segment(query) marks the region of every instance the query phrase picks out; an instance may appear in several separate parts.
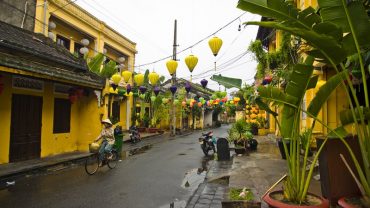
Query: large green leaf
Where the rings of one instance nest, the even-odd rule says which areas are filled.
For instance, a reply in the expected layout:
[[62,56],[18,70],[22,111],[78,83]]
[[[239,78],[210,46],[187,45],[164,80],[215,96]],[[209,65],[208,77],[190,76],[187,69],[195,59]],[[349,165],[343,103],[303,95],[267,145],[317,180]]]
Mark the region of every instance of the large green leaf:
[[117,74],[117,70],[116,66],[117,66],[116,62],[115,62],[111,60],[109,62],[104,65],[102,70],[101,71],[101,76],[106,77],[104,78],[109,78],[115,74],[116,72]]
[[100,74],[101,67],[104,60],[104,55],[101,53],[99,53],[95,56],[89,61],[88,66],[90,70],[91,71],[97,74]]
[[324,22],[330,22],[335,24],[342,28],[343,33],[350,33],[345,36],[345,47],[349,55],[353,54],[355,51],[353,38],[355,37],[358,41],[359,45],[363,47],[370,46],[370,22],[364,6],[363,7],[362,1],[350,1],[348,4],[346,0],[317,0],[320,8],[320,13]]
[[[239,0],[237,7],[240,9],[253,13],[258,14],[262,16],[267,17],[278,20],[285,21],[290,21],[295,22],[297,18],[298,14],[298,9],[283,0]],[[300,25],[299,26],[304,28],[309,29],[311,26],[310,22],[305,23],[300,21],[296,23]]]
[[[355,122],[352,112],[349,108],[348,110],[344,110],[340,112],[340,120],[342,125],[344,126],[348,124],[351,124]],[[370,109],[362,106],[359,108],[355,108],[355,116],[358,122],[360,122],[360,114],[364,115],[365,120],[369,121],[370,119]]]
[[[320,32],[312,30],[306,30],[301,28],[289,26],[284,22],[280,23],[276,22],[266,21],[264,22],[247,22],[246,25],[258,25],[264,27],[273,28],[285,31],[302,38],[306,40],[308,44],[316,48],[320,48],[320,51],[324,53],[331,58],[332,61],[336,64],[341,63],[346,57],[346,52],[338,42],[338,41],[333,38],[333,36],[324,34]],[[324,24],[319,27],[324,29],[326,24],[329,25],[330,23],[318,23],[320,24]],[[324,57],[324,55],[321,56]]]
[[341,137],[343,138],[347,136],[348,134],[348,133],[343,126],[339,126],[341,127],[338,127],[332,131],[329,132],[328,137],[331,138],[337,138]]
[[257,89],[258,93],[260,98],[273,102],[278,105],[284,104],[286,101],[286,97],[285,93],[280,90],[279,88],[271,86],[263,87],[264,86],[259,86]]
[[213,75],[210,79],[214,81],[215,81],[221,85],[225,86],[227,88],[231,88],[235,87],[236,88],[241,89],[242,81],[241,79],[233,78],[229,77],[225,77],[219,74],[220,75]]
[[279,115],[269,107],[266,103],[261,100],[261,98],[257,98],[254,100],[257,105],[258,105],[261,110],[264,110],[269,113],[276,117],[277,116]]
[[345,72],[341,72],[332,77],[322,86],[320,88],[311,102],[308,107],[307,110],[311,115],[316,117],[321,109],[323,105],[329,98],[331,94],[340,84],[343,78],[344,80],[345,78]]
[[316,76],[311,77],[307,87],[307,91],[309,89],[315,88],[318,81],[319,76],[318,75],[314,75]]

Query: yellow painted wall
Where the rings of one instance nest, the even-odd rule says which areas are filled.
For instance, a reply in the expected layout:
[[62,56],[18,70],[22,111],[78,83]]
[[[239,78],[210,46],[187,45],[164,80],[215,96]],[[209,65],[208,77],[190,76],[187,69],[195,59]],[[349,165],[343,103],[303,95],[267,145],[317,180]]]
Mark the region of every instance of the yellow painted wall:
[[11,106],[11,95],[12,91],[10,87],[8,86],[11,86],[11,78],[9,74],[1,73],[0,74],[3,76],[0,82],[1,83],[3,83],[4,87],[3,91],[0,95],[0,128],[1,126],[0,133],[0,164],[7,163],[9,162],[10,132],[11,110],[10,112]]
[[41,143],[41,157],[44,157],[68,152],[72,152],[77,150],[84,151],[88,151],[88,144],[92,142],[99,134],[101,129],[100,114],[104,114],[104,107],[98,107],[97,100],[94,93],[91,92],[88,97],[84,96],[71,105],[71,124],[70,133],[54,134],[53,129],[54,103],[54,98],[63,98],[68,99],[68,95],[62,94],[54,93],[54,85],[52,81],[44,81],[44,92],[12,88],[12,75],[8,73],[0,73],[3,77],[2,82],[4,85],[4,90],[0,95],[0,117],[1,115],[0,125],[2,128],[0,132],[0,164],[9,163],[10,134],[11,116],[11,106],[12,94],[23,94],[43,97],[42,116]]

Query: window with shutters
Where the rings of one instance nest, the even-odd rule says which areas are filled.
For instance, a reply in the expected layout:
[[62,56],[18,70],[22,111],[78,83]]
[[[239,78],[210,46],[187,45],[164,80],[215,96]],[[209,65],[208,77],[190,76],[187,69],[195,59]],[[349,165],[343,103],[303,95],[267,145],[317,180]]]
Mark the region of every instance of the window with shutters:
[[113,120],[119,122],[120,120],[120,105],[119,101],[114,101],[112,104],[112,116]]
[[71,104],[69,100],[67,99],[55,98],[54,101],[54,121],[53,132],[56,133],[68,133],[70,132],[70,128],[71,108]]

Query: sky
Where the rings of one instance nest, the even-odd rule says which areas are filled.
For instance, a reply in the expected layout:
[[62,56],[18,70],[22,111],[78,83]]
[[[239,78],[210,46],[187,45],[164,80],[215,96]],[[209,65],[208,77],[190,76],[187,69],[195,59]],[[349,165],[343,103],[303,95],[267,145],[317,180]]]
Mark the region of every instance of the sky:
[[[242,79],[244,83],[252,84],[256,69],[256,64],[251,54],[247,52],[248,45],[255,39],[258,28],[254,26],[243,27],[242,23],[248,21],[255,21],[261,18],[256,15],[250,14],[236,8],[238,0],[133,0],[76,0],[77,4],[137,44],[137,53],[135,59],[135,66],[144,65],[133,69],[137,72],[143,72],[147,69],[170,78],[166,65],[167,59],[153,64],[143,65],[159,60],[172,55],[173,50],[174,20],[177,19],[177,34],[178,52],[193,45],[199,41],[206,39],[193,47],[178,54],[179,65],[177,69],[177,77],[190,79],[190,73],[184,61],[186,56],[192,54],[198,57],[198,63],[193,72],[193,82],[199,83],[201,79],[207,79],[209,88],[216,90],[225,88],[209,79],[214,74]],[[223,44],[218,54],[215,58],[208,45],[209,36],[213,37],[214,35],[222,39]],[[214,66],[215,60],[217,64],[215,71]],[[235,91],[235,87],[227,92]],[[237,30],[241,24],[241,31]],[[225,27],[229,22],[233,22]]]

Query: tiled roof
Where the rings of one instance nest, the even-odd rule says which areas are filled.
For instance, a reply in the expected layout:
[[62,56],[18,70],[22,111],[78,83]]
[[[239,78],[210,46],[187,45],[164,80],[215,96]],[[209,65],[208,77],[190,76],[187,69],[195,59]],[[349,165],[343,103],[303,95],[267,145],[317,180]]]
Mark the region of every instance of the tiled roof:
[[0,50],[1,54],[0,61],[0,65],[6,66],[33,72],[45,75],[64,79],[65,80],[83,84],[98,87],[103,87],[103,83],[101,78],[90,72],[85,61],[85,60],[76,57],[63,47],[58,45],[48,38],[41,34],[37,34],[5,23],[0,21]]

